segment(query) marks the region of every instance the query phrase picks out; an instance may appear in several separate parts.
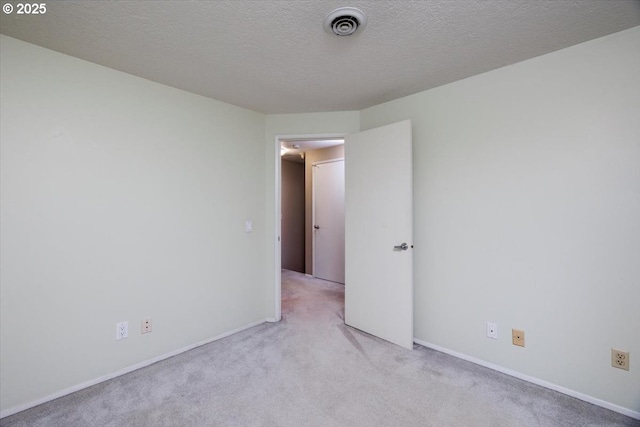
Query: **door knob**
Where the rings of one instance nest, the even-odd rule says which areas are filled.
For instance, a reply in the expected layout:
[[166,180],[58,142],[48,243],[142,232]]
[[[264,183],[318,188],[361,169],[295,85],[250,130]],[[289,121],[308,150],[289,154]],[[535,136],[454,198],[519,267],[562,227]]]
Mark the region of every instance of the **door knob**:
[[318,225],[314,225],[314,229],[319,229],[320,227]]
[[403,250],[403,251],[408,249],[408,247],[407,243],[402,243],[401,245],[395,246],[394,245],[394,250]]

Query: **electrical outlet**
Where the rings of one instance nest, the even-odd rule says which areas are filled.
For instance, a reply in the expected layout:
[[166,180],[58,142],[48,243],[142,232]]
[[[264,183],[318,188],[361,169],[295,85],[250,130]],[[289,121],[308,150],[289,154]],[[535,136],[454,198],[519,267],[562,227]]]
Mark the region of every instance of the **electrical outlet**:
[[612,348],[611,351],[611,363],[613,367],[629,371],[629,353],[624,351],[619,350]]
[[524,330],[512,329],[512,341],[513,345],[524,347],[525,347],[525,334]]
[[486,333],[488,338],[497,339],[498,339],[498,334],[497,323],[487,322],[487,331]]
[[144,334],[152,332],[152,318],[149,317],[142,320],[141,331],[142,334]]
[[120,340],[128,337],[128,321],[123,321],[125,322],[121,322],[117,323],[116,328],[116,340]]

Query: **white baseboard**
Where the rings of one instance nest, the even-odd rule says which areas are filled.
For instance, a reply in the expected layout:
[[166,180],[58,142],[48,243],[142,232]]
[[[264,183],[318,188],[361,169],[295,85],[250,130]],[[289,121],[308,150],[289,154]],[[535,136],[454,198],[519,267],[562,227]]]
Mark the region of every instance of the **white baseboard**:
[[[266,322],[276,322],[275,318],[266,318],[219,335],[170,352],[136,364],[104,376],[78,384],[37,400],[0,412],[0,419],[47,402],[131,372],[198,347],[202,346]],[[564,387],[533,377],[499,366],[474,357],[470,356],[414,338],[415,343],[423,346],[476,364],[511,376],[573,397],[587,402],[622,414],[640,420],[640,413]]]
[[21,405],[0,412],[0,419],[64,396],[134,371],[193,349],[210,343],[240,332],[263,323],[276,320],[274,319],[263,319],[241,327],[193,344],[133,365],[112,373],[84,382],[62,390],[40,399]]
[[564,394],[587,402],[622,414],[635,419],[640,419],[640,412],[635,411],[570,389],[533,377],[487,362],[483,360],[442,347],[414,338],[414,342],[420,345],[473,363],[505,374]]

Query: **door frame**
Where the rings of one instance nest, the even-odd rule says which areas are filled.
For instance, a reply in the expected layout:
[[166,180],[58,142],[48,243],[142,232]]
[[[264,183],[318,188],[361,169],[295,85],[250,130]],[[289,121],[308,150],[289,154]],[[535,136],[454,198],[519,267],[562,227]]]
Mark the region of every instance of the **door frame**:
[[[315,168],[313,171],[312,200],[312,207],[311,205],[312,213],[312,224],[316,224],[316,189]],[[316,245],[316,233],[312,231],[312,255],[312,273],[313,277],[316,277],[316,258],[317,254]],[[346,158],[342,157],[332,159],[319,161],[312,163],[312,167],[316,165],[338,162],[340,161],[344,162]]]
[[275,204],[274,229],[274,290],[274,307],[275,321],[281,321],[281,219],[281,205],[282,201],[281,188],[281,158],[280,149],[282,140],[293,140],[297,139],[302,140],[319,139],[343,138],[350,133],[321,133],[319,134],[276,134],[274,138],[274,149],[275,183],[274,200]]

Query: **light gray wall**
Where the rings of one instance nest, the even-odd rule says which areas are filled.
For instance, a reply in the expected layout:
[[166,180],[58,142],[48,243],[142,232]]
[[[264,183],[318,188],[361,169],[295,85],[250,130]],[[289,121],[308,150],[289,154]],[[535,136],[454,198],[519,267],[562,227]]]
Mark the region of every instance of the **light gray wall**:
[[305,164],[292,161],[282,160],[281,167],[282,209],[281,213],[282,259],[282,268],[303,273],[304,273],[305,257]]
[[313,163],[327,160],[331,160],[340,158],[344,158],[344,145],[329,147],[322,149],[309,151],[305,153],[305,269],[306,273],[311,275],[313,272],[313,184]]
[[[413,121],[414,167],[415,275],[415,335],[419,339],[640,413],[640,364],[633,364],[640,354],[640,78],[640,26],[636,28],[361,111],[362,130],[405,119]],[[631,351],[631,370],[627,372],[610,367],[610,347]],[[510,328],[525,329],[526,348],[511,345]],[[500,335],[497,341],[485,337],[485,322],[497,321]]]
[[[264,311],[265,148],[264,143],[265,119],[263,115],[144,80],[3,36],[1,40],[1,251],[0,367],[1,409],[5,411],[263,319]],[[123,320],[129,320],[129,339],[115,341],[115,325]],[[141,319],[153,317],[153,333],[140,335]],[[245,219],[253,219],[253,233],[245,233]]]

